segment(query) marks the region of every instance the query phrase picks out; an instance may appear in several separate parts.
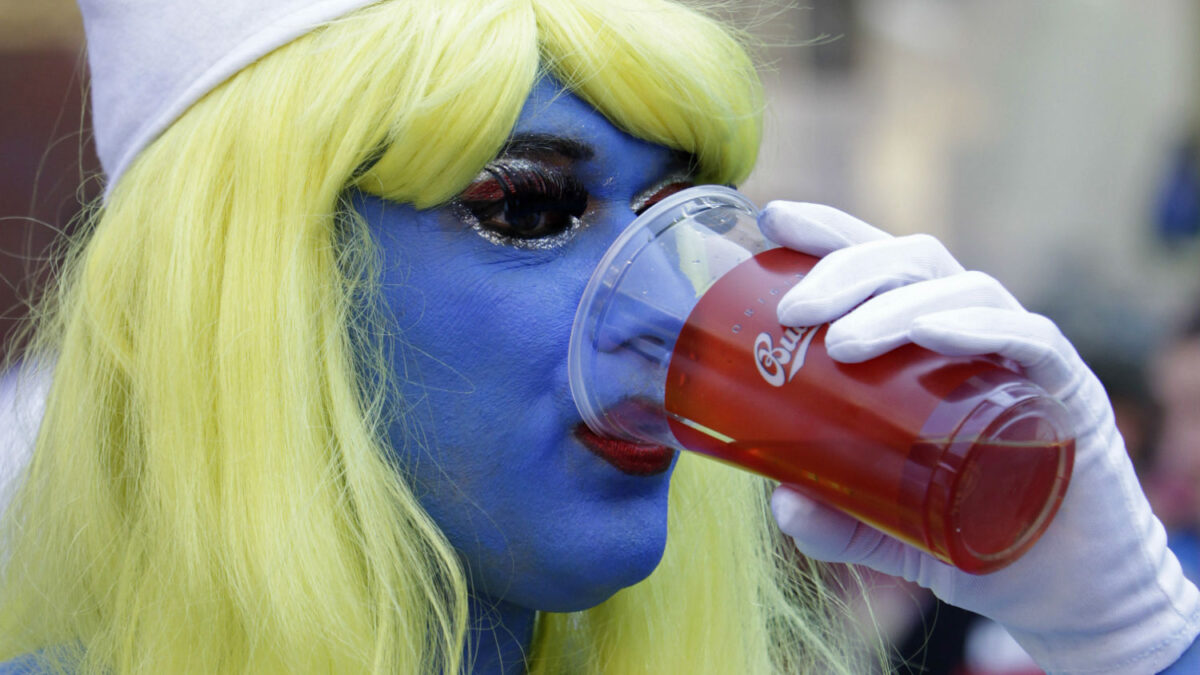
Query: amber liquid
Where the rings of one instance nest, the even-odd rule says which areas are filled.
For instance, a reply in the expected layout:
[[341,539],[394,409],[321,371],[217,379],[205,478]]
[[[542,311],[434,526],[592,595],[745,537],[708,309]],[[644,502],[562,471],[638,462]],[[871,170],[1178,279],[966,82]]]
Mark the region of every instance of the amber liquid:
[[817,260],[785,249],[772,249],[746,261],[719,279],[695,306],[675,344],[668,371],[665,404],[672,433],[684,447],[792,485],[816,499],[839,508],[880,529],[972,572],[996,570],[1023,552],[1044,529],[1062,497],[1070,470],[1073,442],[1056,438],[1034,414],[1007,425],[1000,442],[985,434],[982,444],[964,424],[992,386],[1010,386],[1018,377],[992,357],[944,357],[910,344],[861,364],[836,364],[822,347],[825,328],[789,331],[775,321],[776,302]]

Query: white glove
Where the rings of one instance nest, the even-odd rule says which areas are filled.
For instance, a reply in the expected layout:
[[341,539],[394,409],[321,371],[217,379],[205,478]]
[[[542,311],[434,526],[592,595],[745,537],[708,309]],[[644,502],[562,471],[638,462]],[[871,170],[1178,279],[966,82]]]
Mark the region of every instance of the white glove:
[[909,341],[946,355],[998,354],[1020,364],[1026,376],[1066,405],[1076,432],[1076,455],[1072,478],[1060,511],[1032,549],[1008,567],[988,575],[969,575],[843,514],[781,486],[772,498],[772,507],[780,526],[806,555],[821,560],[861,564],[923,585],[947,602],[984,615],[1001,623],[1045,670],[1054,673],[1154,673],[1173,663],[1200,632],[1200,592],[1184,577],[1176,557],[1167,549],[1164,529],[1152,513],[1129,461],[1104,389],[1051,321],[1026,311],[994,278],[964,270],[937,240],[926,235],[895,238],[833,208],[810,204],[771,202],[761,213],[758,223],[768,238],[787,247],[824,258],[781,300],[777,309],[782,324],[802,327],[833,321],[825,338],[829,355],[838,362],[863,362]]

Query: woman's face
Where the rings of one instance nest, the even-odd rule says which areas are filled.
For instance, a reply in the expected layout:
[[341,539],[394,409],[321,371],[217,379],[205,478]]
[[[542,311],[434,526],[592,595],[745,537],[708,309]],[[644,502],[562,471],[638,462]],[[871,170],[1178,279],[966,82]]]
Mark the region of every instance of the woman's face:
[[392,444],[409,473],[418,498],[463,557],[476,593],[531,609],[566,611],[594,606],[618,590],[645,578],[658,563],[665,545],[668,484],[675,453],[663,448],[601,442],[583,427],[567,386],[567,343],[574,312],[587,279],[608,245],[642,208],[688,184],[689,158],[622,133],[581,100],[543,79],[528,99],[505,152],[485,169],[455,203],[425,212],[361,195],[355,205],[370,225],[383,253],[383,294],[398,326],[392,363],[401,385],[400,418],[390,431]]

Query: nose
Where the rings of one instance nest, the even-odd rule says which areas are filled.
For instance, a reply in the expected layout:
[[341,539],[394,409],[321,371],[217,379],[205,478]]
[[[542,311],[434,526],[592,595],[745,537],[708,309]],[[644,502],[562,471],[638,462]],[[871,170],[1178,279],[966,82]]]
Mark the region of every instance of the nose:
[[597,321],[595,347],[600,352],[612,352],[622,349],[630,350],[651,363],[665,367],[678,334],[698,300],[715,280],[752,255],[749,251],[701,224],[685,222],[674,226],[670,240],[659,237],[652,242],[650,233],[643,231],[632,233],[643,240],[632,242],[635,254],[607,257],[606,283],[597,292],[609,294],[607,313]]
[[[645,415],[637,422],[613,419],[624,401],[638,400],[640,409],[663,410],[669,364],[678,337],[695,305],[714,280],[753,254],[700,224],[685,222],[674,226],[668,238],[646,230],[629,229],[612,245],[585,294],[570,347],[579,352],[570,359],[580,377],[572,379],[577,401],[587,399],[579,406],[586,420],[605,418],[615,428],[606,430],[612,435],[632,435],[613,429],[636,425],[645,441]],[[653,438],[668,437],[665,418],[656,421]]]
[[[583,386],[596,414],[608,428],[599,430],[611,435],[648,440],[645,433],[655,436],[667,431],[665,418],[646,414],[647,410],[661,411],[665,394],[666,372],[677,337],[700,293],[686,278],[677,274],[678,263],[673,252],[656,245],[646,231],[626,231],[613,245],[596,272],[600,282],[585,293],[583,308],[594,302],[594,319],[585,335],[572,335],[572,349],[581,348],[588,366],[584,371]],[[626,413],[640,410],[637,421]]]
[[654,205],[624,230],[607,250],[585,290],[572,331],[569,366],[572,394],[583,417],[595,431],[622,436],[620,421],[611,420],[605,411],[619,409],[631,398],[663,410],[669,363],[679,335],[698,301],[714,281],[764,247],[752,204],[728,189],[708,186],[683,190]]

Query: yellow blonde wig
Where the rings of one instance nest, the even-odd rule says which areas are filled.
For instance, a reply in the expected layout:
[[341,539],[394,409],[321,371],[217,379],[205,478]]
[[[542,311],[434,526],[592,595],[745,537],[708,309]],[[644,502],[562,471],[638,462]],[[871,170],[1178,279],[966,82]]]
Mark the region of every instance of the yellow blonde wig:
[[[387,0],[355,12],[275,51],[208,94],[140,155],[72,249],[61,287],[41,317],[40,357],[55,360],[54,379],[33,462],[4,522],[0,575],[0,660],[34,653],[47,671],[123,673],[464,672],[468,588],[454,552],[410,491],[384,438],[395,393],[381,337],[396,329],[379,310],[375,249],[362,221],[348,210],[347,191],[357,188],[424,208],[450,200],[500,150],[537,78],[550,73],[630,134],[695,155],[704,181],[742,181],[754,163],[760,134],[761,92],[750,60],[729,32],[702,12],[667,0]],[[587,612],[539,616],[529,668],[538,673],[755,673],[853,669],[818,585],[776,539],[762,480],[688,456],[674,475],[668,552],[651,578]]]

